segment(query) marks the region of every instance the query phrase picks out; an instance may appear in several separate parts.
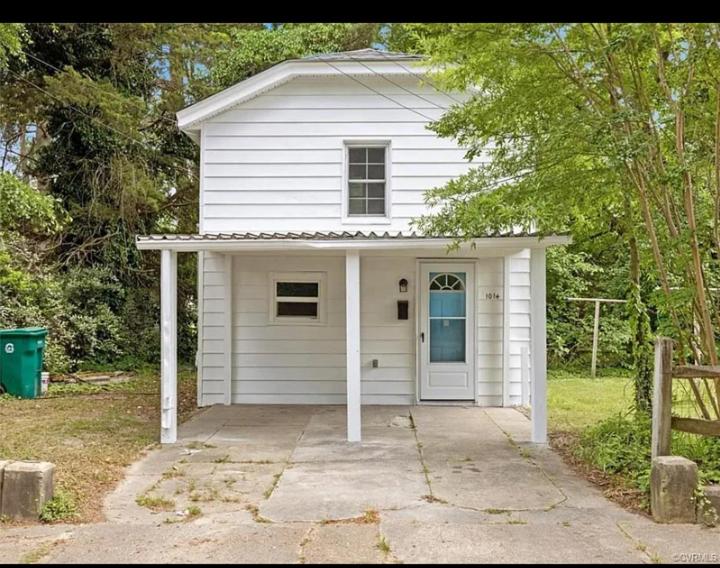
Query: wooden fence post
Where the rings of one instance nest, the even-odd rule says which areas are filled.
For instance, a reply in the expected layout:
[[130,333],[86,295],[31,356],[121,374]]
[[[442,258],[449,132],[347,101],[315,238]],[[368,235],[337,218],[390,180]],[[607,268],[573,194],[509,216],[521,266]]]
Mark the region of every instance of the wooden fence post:
[[660,456],[670,455],[671,431],[672,372],[672,359],[673,343],[672,339],[665,337],[657,337],[655,343],[654,377],[652,415],[652,433],[651,454],[653,459]]

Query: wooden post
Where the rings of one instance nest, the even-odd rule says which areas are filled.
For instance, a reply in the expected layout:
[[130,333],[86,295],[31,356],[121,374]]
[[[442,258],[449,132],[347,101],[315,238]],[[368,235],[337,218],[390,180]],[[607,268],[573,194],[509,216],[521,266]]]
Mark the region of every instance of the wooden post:
[[347,404],[347,441],[352,442],[361,442],[361,370],[360,347],[360,259],[358,250],[347,250],[346,255],[346,355]]
[[229,406],[232,402],[232,362],[233,340],[233,258],[231,254],[224,254],[224,308],[225,312],[224,347],[223,361],[225,378],[224,389],[224,404]]
[[161,257],[161,419],[161,443],[175,443],[177,439],[177,299],[177,252],[168,250],[161,250]]
[[592,349],[591,372],[591,377],[596,378],[597,357],[598,345],[599,328],[600,306],[600,301],[596,299],[595,304],[594,318],[593,339]]
[[671,411],[672,389],[672,361],[673,343],[672,339],[664,337],[657,337],[655,343],[654,382],[653,389],[652,422],[652,431],[651,454],[653,459],[657,457],[670,455],[671,435]]

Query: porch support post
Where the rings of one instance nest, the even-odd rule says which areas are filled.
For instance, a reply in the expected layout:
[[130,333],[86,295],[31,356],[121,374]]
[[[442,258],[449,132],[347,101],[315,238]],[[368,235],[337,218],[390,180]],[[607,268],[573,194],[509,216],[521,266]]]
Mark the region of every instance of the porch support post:
[[224,345],[224,404],[229,406],[232,402],[232,371],[233,327],[233,256],[230,254],[225,254],[224,271],[224,298],[225,322]]
[[177,439],[177,293],[177,252],[168,250],[161,250],[161,443],[175,443]]
[[547,367],[546,340],[546,255],[544,247],[536,249],[531,249],[530,270],[531,289],[530,293],[531,301],[530,311],[531,315],[531,332],[532,402],[531,411],[532,431],[531,442],[543,444],[547,443],[547,387],[546,383]]
[[352,442],[361,442],[361,372],[360,349],[360,259],[358,250],[346,250],[346,365],[347,387],[347,441]]

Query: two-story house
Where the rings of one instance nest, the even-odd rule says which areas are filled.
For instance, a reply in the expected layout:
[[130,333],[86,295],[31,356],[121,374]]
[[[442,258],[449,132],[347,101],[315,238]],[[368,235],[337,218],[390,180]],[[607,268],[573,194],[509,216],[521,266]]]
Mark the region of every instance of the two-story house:
[[566,238],[513,233],[478,236],[449,252],[450,238],[424,236],[413,231],[409,222],[427,211],[423,193],[466,172],[473,165],[464,158],[465,150],[425,127],[466,94],[441,92],[423,77],[427,70],[420,57],[369,49],[286,61],[178,112],[179,128],[200,145],[199,234],[140,236],[137,240],[138,249],[161,250],[162,334],[162,442],[176,441],[176,253],[198,253],[198,404],[347,404],[348,441],[361,440],[361,407],[370,404],[468,404],[498,406],[518,405],[532,395],[533,440],[546,441],[545,247],[568,242]]

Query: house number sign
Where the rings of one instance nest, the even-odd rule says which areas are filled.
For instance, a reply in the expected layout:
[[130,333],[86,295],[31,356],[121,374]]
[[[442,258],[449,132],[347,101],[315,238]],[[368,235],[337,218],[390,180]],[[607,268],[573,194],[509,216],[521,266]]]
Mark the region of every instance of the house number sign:
[[490,300],[499,300],[501,295],[496,292],[488,292],[486,293],[485,294],[485,299]]

